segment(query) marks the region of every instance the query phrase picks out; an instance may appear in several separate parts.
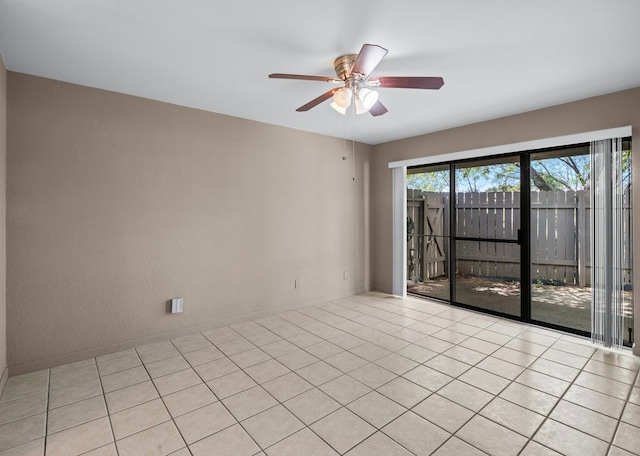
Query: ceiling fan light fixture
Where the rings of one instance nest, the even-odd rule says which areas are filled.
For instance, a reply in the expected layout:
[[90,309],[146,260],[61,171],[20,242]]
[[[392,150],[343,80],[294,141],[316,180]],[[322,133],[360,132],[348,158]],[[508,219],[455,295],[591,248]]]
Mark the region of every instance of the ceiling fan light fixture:
[[378,99],[378,92],[369,88],[404,88],[438,90],[444,85],[443,77],[411,76],[389,76],[369,78],[372,72],[387,54],[388,50],[376,44],[364,44],[358,54],[345,54],[334,60],[334,67],[337,77],[276,73],[269,74],[269,78],[282,79],[305,80],[340,84],[344,83],[344,87],[330,89],[295,110],[299,112],[306,112],[333,97],[331,107],[345,116],[347,108],[353,105],[356,115],[368,112],[374,117],[381,116],[389,111]]
[[352,89],[347,87],[343,87],[335,92],[333,96],[334,103],[339,107],[345,109],[351,105],[353,93]]
[[378,97],[379,95],[377,91],[372,90],[365,87],[366,88],[361,88],[358,92],[358,99],[362,104],[363,108],[367,111],[372,108],[374,104],[378,101]]
[[334,110],[343,115],[346,115],[346,107],[342,107],[338,105],[334,100],[330,105]]
[[355,113],[356,115],[360,115],[365,113],[369,111],[370,107],[369,109],[365,108],[363,104],[358,97],[357,99],[356,97],[355,104]]

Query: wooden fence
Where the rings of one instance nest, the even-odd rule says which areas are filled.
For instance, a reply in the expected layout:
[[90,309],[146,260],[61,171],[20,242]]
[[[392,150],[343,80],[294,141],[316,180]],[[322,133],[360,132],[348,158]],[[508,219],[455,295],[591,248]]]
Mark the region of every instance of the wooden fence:
[[[531,192],[531,244],[532,278],[545,283],[558,283],[583,286],[589,286],[591,265],[590,196],[588,191],[551,191],[547,192]],[[409,189],[407,193],[408,235],[407,274],[409,278],[429,279],[447,274],[449,223],[449,193],[435,193]],[[486,238],[517,240],[520,220],[520,192],[478,192],[473,193],[457,193],[456,198],[456,231],[458,237]],[[456,246],[457,255],[456,272],[465,274],[519,279],[521,274],[520,246],[512,243],[458,240]],[[627,190],[624,196],[624,237],[630,240],[631,221],[630,194]],[[628,247],[625,252],[625,283],[631,283],[631,255]]]

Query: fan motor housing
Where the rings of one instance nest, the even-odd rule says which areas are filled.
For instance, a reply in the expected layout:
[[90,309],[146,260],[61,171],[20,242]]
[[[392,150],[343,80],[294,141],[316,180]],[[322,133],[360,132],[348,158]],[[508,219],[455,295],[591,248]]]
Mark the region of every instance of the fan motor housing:
[[341,80],[345,81],[348,77],[355,62],[358,54],[348,54],[338,57],[334,62],[334,67],[337,75]]

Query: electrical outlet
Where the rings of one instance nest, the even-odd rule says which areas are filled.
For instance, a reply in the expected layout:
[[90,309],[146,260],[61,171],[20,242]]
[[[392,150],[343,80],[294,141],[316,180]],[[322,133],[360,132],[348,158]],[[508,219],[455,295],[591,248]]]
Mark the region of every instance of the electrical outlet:
[[294,286],[296,289],[300,288],[301,284],[300,279],[295,279]]
[[345,271],[343,273],[343,279],[346,280],[348,279],[348,273],[349,272]]
[[173,298],[171,301],[171,313],[173,314],[178,313],[182,313],[183,311],[183,298]]

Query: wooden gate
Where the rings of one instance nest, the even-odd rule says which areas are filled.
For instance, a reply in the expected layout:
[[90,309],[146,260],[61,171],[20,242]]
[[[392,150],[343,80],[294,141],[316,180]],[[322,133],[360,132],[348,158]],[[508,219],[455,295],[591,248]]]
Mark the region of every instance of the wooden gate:
[[430,279],[447,274],[448,239],[449,199],[448,193],[442,193],[422,192],[417,190],[407,189],[407,203],[408,227],[413,225],[413,234],[408,228],[407,263],[407,275],[410,280],[421,281]]

